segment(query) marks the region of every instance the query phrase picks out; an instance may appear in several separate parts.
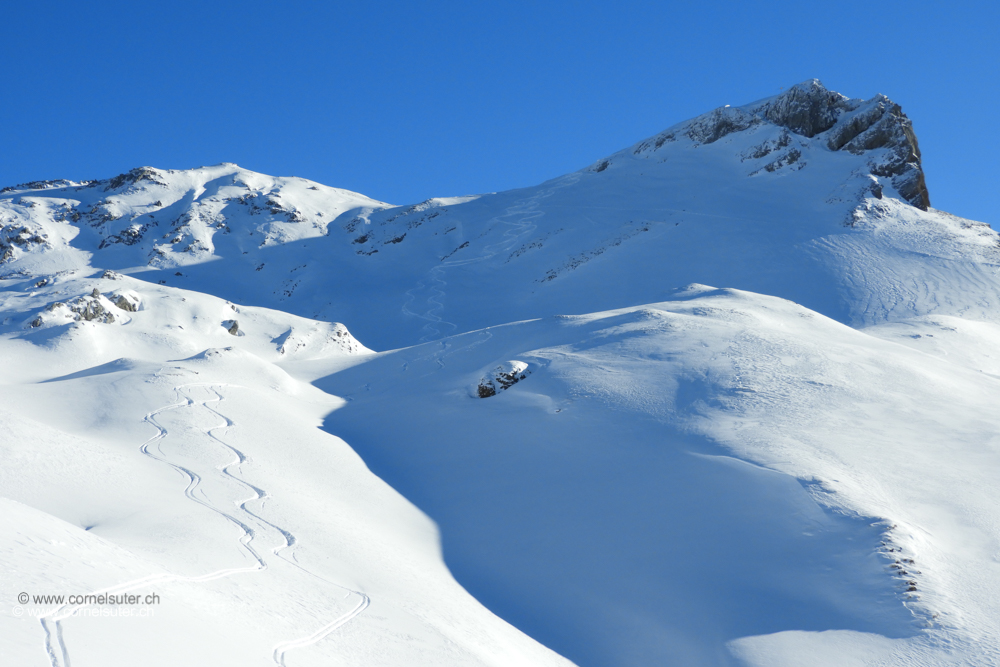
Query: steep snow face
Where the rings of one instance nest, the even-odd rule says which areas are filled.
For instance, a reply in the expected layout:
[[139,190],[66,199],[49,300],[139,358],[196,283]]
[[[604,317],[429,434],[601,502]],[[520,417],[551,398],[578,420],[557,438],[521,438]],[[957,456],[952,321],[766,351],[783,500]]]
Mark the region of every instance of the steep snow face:
[[[502,322],[560,312],[586,312],[659,301],[690,282],[729,286],[788,298],[845,323],[866,325],[947,307],[951,313],[982,312],[1000,296],[992,266],[1000,261],[997,236],[988,227],[929,210],[918,149],[909,119],[884,95],[867,101],[845,98],[813,80],[772,98],[741,107],[725,107],[673,127],[582,170],[531,188],[480,196],[433,199],[399,208],[299,179],[276,179],[225,165],[179,173],[141,169],[98,184],[28,184],[0,195],[4,261],[0,274],[42,276],[90,263],[243,303],[280,309],[315,319],[347,321],[358,336],[376,349],[396,347]],[[894,258],[884,281],[867,271],[873,245]],[[922,283],[929,264],[940,274],[957,267],[964,280],[948,284]]]

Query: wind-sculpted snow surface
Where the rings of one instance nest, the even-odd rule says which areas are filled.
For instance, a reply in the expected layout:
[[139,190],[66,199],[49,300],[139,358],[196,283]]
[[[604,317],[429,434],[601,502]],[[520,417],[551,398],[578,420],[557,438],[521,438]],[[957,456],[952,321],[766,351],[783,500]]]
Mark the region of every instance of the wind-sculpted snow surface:
[[[298,178],[275,178],[226,164],[183,171],[142,167],[103,181],[36,181],[0,189],[0,601],[0,662],[18,665],[284,665],[651,665],[789,667],[1000,665],[1000,530],[998,421],[992,399],[1000,387],[1000,237],[988,226],[932,209],[911,122],[889,98],[850,99],[810,81],[753,104],[715,109],[581,169],[527,189],[393,205]],[[135,595],[128,603],[99,602],[101,595]]]
[[[855,330],[787,301],[736,291],[696,287],[665,303],[583,316],[549,318],[474,332],[374,357],[317,383],[349,401],[327,421],[326,429],[345,436],[375,471],[441,524],[448,563],[465,587],[508,620],[581,664],[729,664],[736,656],[754,665],[853,664],[995,664],[1000,655],[995,619],[1000,617],[1000,579],[995,568],[998,527],[993,482],[1000,473],[1000,457],[994,445],[1000,422],[991,406],[998,378]],[[531,365],[534,373],[486,401],[471,399],[467,387],[485,368],[514,357]],[[395,407],[392,421],[377,418],[386,403]]]

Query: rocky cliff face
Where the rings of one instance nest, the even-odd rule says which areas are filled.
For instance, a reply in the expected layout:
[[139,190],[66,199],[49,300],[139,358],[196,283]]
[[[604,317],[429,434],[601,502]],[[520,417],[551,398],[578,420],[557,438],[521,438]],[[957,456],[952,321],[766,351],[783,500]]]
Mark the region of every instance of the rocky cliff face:
[[889,178],[900,195],[910,204],[926,211],[930,206],[930,199],[922,169],[918,142],[910,121],[899,106],[883,95],[877,95],[869,100],[853,99],[826,89],[820,81],[814,79],[794,86],[780,95],[741,107],[723,107],[676,126],[637,146],[636,154],[660,147],[682,135],[703,145],[713,143],[732,133],[744,131],[766,123],[785,128],[795,134],[816,141],[832,151],[846,151],[856,155],[869,154],[868,166],[872,175]]
[[869,164],[873,175],[891,178],[893,185],[907,202],[923,210],[930,208],[930,199],[921,165],[921,158],[917,140],[910,121],[899,106],[883,95],[878,95],[867,101],[851,99],[827,89],[816,79],[794,86],[787,92],[761,104],[751,112],[793,132],[810,138],[822,136],[828,148],[834,151],[844,150],[857,155],[873,152]]

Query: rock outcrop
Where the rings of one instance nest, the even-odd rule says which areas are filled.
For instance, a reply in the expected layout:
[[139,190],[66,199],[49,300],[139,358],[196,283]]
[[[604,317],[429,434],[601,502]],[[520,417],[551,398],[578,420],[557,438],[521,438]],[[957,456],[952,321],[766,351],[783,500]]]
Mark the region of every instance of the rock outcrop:
[[494,396],[500,391],[505,390],[522,380],[526,379],[530,372],[527,363],[515,360],[502,363],[484,375],[476,387],[476,394],[480,399]]
[[880,93],[868,101],[849,98],[828,90],[816,79],[794,86],[786,92],[756,106],[752,105],[749,113],[786,128],[797,134],[810,138],[822,135],[826,146],[833,151],[844,150],[858,155],[883,149],[868,162],[873,175],[890,178],[894,187],[907,202],[923,210],[930,208],[930,199],[921,165],[921,158],[917,140],[910,121],[899,106]]
[[138,295],[133,292],[128,293],[109,294],[109,298],[115,306],[121,310],[128,312],[137,312],[141,301]]
[[31,321],[29,327],[34,328],[40,327],[45,324],[56,324],[82,321],[109,324],[117,322],[115,314],[110,310],[112,303],[95,288],[91,295],[81,296],[67,302],[55,302],[50,304],[36,317]]
[[[922,169],[920,152],[912,124],[899,106],[883,95],[877,95],[869,100],[853,99],[826,89],[819,80],[814,79],[794,86],[780,95],[742,107],[722,107],[683,123],[637,145],[632,152],[637,155],[656,150],[666,143],[676,141],[678,137],[686,137],[699,144],[711,144],[731,134],[748,130],[767,123],[784,128],[794,134],[816,142],[825,149],[833,151],[846,151],[856,155],[870,154],[868,165],[871,175],[891,179],[892,184],[903,199],[915,207],[926,210],[930,207],[930,198]],[[600,162],[600,171],[608,167],[608,160]]]

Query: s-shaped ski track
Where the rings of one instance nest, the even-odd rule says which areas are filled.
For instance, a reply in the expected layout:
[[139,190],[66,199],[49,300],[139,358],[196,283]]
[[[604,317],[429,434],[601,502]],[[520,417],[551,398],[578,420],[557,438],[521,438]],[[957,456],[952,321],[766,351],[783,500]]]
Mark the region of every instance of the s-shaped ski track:
[[[244,454],[215,435],[214,431],[236,425],[229,418],[211,407],[208,403],[222,403],[224,397],[216,387],[234,386],[220,383],[191,383],[173,388],[179,401],[148,413],[142,420],[157,429],[157,433],[139,447],[142,453],[173,468],[187,478],[185,497],[224,517],[242,530],[239,542],[255,562],[250,566],[220,569],[203,575],[189,576],[169,574],[151,575],[94,591],[90,594],[120,594],[160,584],[175,582],[200,583],[244,573],[258,572],[268,569],[267,562],[252,544],[261,535],[280,535],[280,541],[270,552],[303,572],[345,591],[345,598],[354,595],[361,599],[354,608],[305,637],[280,643],[274,647],[272,656],[276,664],[285,667],[284,658],[288,651],[314,644],[364,611],[370,605],[370,598],[365,594],[327,580],[305,569],[296,561],[280,553],[297,543],[293,534],[266,520],[246,507],[247,503],[260,500],[262,504],[270,495],[264,490],[248,483],[231,473],[229,468],[248,461]],[[220,480],[207,480],[189,467],[171,459],[161,447],[170,432],[157,421],[157,416],[165,412],[201,406],[224,421],[203,431],[209,438],[234,456],[232,460],[214,467],[221,478],[234,481],[252,494],[248,497],[231,501],[236,511],[212,502],[204,491],[204,482],[211,481],[218,485]],[[51,667],[70,667],[70,657],[63,635],[62,621],[87,605],[62,605],[39,618],[45,634],[44,647]],[[216,397],[195,401],[186,389],[200,387],[210,390]]]

